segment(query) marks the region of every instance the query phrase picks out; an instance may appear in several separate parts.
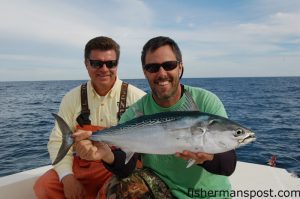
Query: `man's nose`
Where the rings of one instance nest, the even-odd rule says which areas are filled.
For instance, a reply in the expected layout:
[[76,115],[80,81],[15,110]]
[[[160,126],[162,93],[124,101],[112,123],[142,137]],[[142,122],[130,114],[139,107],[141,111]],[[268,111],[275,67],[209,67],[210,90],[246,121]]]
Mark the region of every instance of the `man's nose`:
[[158,74],[164,74],[162,75],[167,74],[167,72],[161,65],[157,73]]
[[102,64],[104,65],[97,70],[105,71],[108,71],[110,69],[105,65],[107,64]]

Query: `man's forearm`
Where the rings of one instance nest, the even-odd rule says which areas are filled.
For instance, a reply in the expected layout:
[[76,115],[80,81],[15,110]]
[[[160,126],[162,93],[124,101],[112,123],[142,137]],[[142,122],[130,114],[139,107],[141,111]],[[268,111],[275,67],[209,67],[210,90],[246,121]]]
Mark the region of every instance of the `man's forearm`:
[[208,171],[215,174],[229,176],[234,172],[236,165],[237,160],[236,157],[235,150],[232,150],[227,152],[216,154],[214,154],[214,157],[212,161],[207,161],[200,165]]
[[114,161],[112,165],[106,164],[108,163],[103,162],[105,167],[110,171],[120,178],[124,178],[130,175],[133,171],[135,169],[138,158],[138,154],[134,154],[133,156],[127,164],[125,164],[126,155],[125,152],[119,149],[117,149],[113,151],[114,157]]

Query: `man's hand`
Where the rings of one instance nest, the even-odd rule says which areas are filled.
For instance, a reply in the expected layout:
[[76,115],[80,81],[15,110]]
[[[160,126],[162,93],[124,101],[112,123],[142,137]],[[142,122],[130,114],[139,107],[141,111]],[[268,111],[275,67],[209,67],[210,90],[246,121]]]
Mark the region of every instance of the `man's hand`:
[[85,197],[85,190],[82,184],[75,178],[73,174],[69,174],[71,175],[64,176],[62,180],[64,192],[65,197],[68,199],[80,199]]
[[180,157],[186,160],[193,159],[196,161],[195,164],[202,164],[206,161],[210,161],[213,160],[214,156],[215,155],[201,152],[196,153],[189,151],[185,150],[181,153],[176,153],[176,156],[179,157]]
[[77,130],[73,135],[74,138],[76,143],[76,147],[75,147],[77,155],[79,155],[81,159],[90,160],[101,160],[111,165],[114,161],[114,155],[108,145],[102,142],[93,142],[90,140],[86,140],[90,137],[92,133],[93,132],[89,131]]
[[80,130],[75,131],[72,136],[74,139],[74,140],[76,143],[80,141],[89,139],[92,134],[92,131],[87,131],[79,129]]

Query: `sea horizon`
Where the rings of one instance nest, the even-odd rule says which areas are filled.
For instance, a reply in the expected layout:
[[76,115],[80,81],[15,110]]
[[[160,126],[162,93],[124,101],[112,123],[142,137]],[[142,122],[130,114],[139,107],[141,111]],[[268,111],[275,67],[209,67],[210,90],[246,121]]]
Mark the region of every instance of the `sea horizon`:
[[[221,79],[234,78],[232,79],[241,78],[295,78],[300,77],[300,76],[296,75],[297,76],[237,76],[227,77],[229,76],[221,77],[182,77],[182,79]],[[5,82],[40,82],[57,81],[87,81],[90,79],[56,79],[58,80],[53,79],[51,80],[9,80],[1,81],[0,79],[0,83]],[[143,80],[146,78],[119,78],[122,80]]]

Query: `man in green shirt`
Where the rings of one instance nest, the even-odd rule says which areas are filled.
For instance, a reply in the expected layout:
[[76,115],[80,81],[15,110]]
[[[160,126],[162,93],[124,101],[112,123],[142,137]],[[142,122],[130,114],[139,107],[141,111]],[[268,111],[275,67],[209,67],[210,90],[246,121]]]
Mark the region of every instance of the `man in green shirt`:
[[[156,37],[149,40],[145,45],[143,49],[141,58],[144,74],[151,88],[151,92],[143,97],[130,107],[121,117],[120,123],[123,123],[141,115],[148,115],[161,112],[182,110],[182,106],[186,106],[186,92],[190,95],[201,111],[225,117],[228,117],[222,103],[216,95],[206,90],[185,85],[180,84],[180,80],[183,73],[183,65],[182,56],[179,48],[173,40],[167,37]],[[195,153],[188,151],[180,151],[174,155],[141,154],[142,163],[144,168],[149,168],[167,185],[171,192],[171,194],[177,198],[226,198],[223,193],[230,190],[230,184],[227,177],[233,173],[236,163],[236,158],[234,150],[219,154]],[[125,157],[120,156],[116,157],[111,151],[106,153],[102,151],[102,156],[112,156],[112,164],[105,167],[117,175],[122,173],[122,177],[128,175],[132,172],[127,169],[128,165],[121,165]],[[99,159],[100,155],[96,151],[100,151],[99,147],[95,150],[88,150],[91,146],[85,146],[79,142],[78,146],[83,148],[82,153],[84,158],[93,159]],[[194,159],[196,164],[189,168],[186,168],[186,160]],[[135,164],[137,158],[133,158],[128,164]]]

